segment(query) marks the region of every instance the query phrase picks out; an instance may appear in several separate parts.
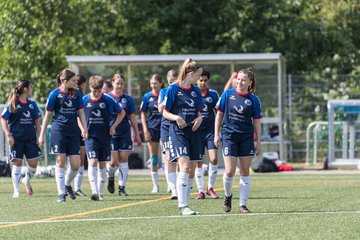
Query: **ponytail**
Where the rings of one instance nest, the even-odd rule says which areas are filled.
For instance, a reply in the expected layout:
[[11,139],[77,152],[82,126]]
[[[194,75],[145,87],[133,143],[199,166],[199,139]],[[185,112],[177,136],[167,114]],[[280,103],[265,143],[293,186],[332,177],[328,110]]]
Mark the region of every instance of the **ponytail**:
[[190,72],[194,72],[201,68],[201,65],[197,63],[191,58],[187,58],[182,65],[179,70],[179,73],[177,81],[180,83],[183,82],[186,77],[186,74]]
[[[62,83],[66,80],[69,80],[78,76],[75,73],[68,69],[63,69],[57,76],[57,86],[60,87]],[[75,97],[77,96],[76,91],[77,90],[73,88],[69,88],[68,91],[69,95],[73,97]]]
[[18,100],[19,96],[23,94],[25,88],[29,88],[31,84],[32,84],[30,80],[19,80],[14,88],[12,89],[8,98],[9,110],[12,113],[16,113],[17,109],[16,102]]

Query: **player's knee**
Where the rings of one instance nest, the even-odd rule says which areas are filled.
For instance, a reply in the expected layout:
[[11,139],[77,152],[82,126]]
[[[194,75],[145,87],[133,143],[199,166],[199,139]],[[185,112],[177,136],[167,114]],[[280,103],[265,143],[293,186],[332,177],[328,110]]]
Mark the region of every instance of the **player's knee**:
[[151,160],[151,166],[153,167],[157,167],[158,163],[158,156],[156,155],[152,155]]

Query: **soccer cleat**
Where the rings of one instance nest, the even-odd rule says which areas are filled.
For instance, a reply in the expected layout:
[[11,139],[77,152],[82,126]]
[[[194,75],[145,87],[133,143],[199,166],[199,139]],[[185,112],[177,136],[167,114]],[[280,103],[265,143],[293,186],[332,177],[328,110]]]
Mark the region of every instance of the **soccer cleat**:
[[215,192],[213,189],[214,188],[209,188],[211,189],[208,189],[206,193],[208,194],[206,195],[208,195],[213,199],[218,199],[219,197]]
[[22,182],[24,185],[26,189],[27,194],[31,196],[32,194],[33,196],[33,190],[29,182],[26,182],[25,177],[24,179],[23,177]]
[[120,196],[128,196],[128,195],[125,190],[125,187],[123,186],[119,186],[118,192]]
[[179,214],[185,216],[195,215],[199,215],[199,212],[194,211],[192,210],[188,207],[183,207],[179,209]]
[[205,194],[203,192],[199,192],[199,193],[196,198],[198,200],[206,199],[205,198]]
[[64,194],[60,194],[58,197],[57,203],[58,202],[65,202],[66,200],[66,195]]
[[104,196],[101,194],[99,194],[99,201],[103,201],[104,200]]
[[152,193],[159,193],[159,185],[155,186],[154,186],[151,192]]
[[109,177],[108,180],[107,188],[109,192],[109,193],[113,194],[115,192],[114,181],[114,177]]
[[75,201],[76,197],[71,186],[69,186],[65,185],[65,190],[66,194],[68,194],[73,201],[74,199]]
[[13,198],[19,198],[20,196],[19,192],[14,192],[13,194]]
[[99,194],[95,193],[91,195],[90,199],[94,201],[99,201]]
[[81,191],[83,190],[78,189],[80,190],[76,190],[75,193],[76,196],[85,196],[87,195],[83,192]]
[[224,211],[227,213],[228,213],[232,210],[231,209],[232,195],[231,195],[228,197],[225,196],[223,204]]
[[238,213],[241,214],[251,213],[251,212],[247,207],[243,205],[244,206],[240,206],[238,210]]
[[173,200],[177,200],[178,198],[176,191],[172,191],[171,194],[171,195],[170,199]]

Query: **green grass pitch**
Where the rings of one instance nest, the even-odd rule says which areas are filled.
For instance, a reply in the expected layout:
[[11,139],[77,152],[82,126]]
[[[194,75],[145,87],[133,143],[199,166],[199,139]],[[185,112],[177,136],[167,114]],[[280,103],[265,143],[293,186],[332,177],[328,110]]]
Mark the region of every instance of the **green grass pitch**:
[[[213,200],[208,198],[200,201],[195,200],[195,186],[189,206],[202,214],[198,216],[184,217],[178,215],[177,208],[177,201],[168,200],[169,194],[165,192],[165,180],[163,176],[160,177],[161,190],[159,194],[150,194],[152,186],[150,176],[130,175],[127,188],[128,197],[120,197],[116,194],[112,195],[105,192],[105,200],[98,202],[91,201],[89,196],[79,197],[74,201],[68,198],[66,203],[56,203],[57,197],[55,178],[33,179],[34,196],[27,196],[22,185],[20,199],[12,199],[12,186],[10,178],[0,178],[0,239],[141,239],[286,239],[359,239],[360,233],[360,176],[355,172],[351,174],[253,174],[251,180],[251,193],[248,206],[252,213],[247,215],[238,215],[237,211],[239,202],[238,190],[239,176],[236,177],[234,189],[233,209],[230,214],[225,214],[222,209],[223,194],[222,183],[222,176],[218,176],[216,187],[221,199]],[[88,179],[84,177],[83,189],[86,193],[90,193]]]

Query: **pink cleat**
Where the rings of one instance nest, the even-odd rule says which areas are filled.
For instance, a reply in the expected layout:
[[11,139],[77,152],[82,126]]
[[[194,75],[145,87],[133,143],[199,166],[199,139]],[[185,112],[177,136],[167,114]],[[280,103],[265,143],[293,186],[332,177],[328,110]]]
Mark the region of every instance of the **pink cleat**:
[[198,200],[206,199],[205,198],[205,194],[203,192],[199,192],[199,193],[196,198]]
[[207,190],[207,195],[208,195],[213,199],[218,199],[219,197],[215,192],[213,189],[214,188],[211,188]]

